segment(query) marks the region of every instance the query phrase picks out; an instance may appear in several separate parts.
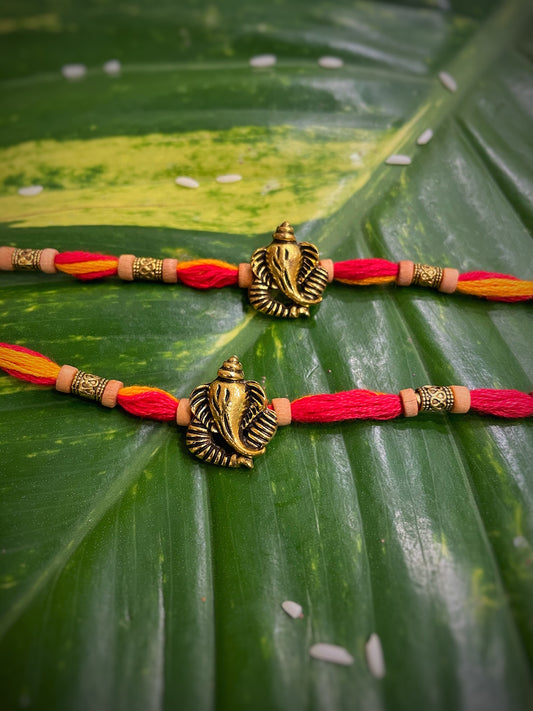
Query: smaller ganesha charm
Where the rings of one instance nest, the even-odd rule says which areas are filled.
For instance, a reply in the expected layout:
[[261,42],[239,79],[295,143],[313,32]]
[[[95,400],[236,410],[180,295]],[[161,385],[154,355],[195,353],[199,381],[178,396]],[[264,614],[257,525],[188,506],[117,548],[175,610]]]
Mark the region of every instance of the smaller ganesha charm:
[[253,469],[253,457],[263,454],[266,446],[277,430],[277,414],[272,410],[267,409],[267,400],[264,390],[256,381],[245,381],[242,366],[236,356],[231,356],[218,371],[218,377],[212,382],[195,388],[190,397],[191,420],[186,433],[186,445],[193,454],[208,463],[235,468],[241,466]]
[[253,280],[249,290],[249,300],[253,307],[264,314],[287,318],[309,317],[309,306],[320,303],[322,294],[328,282],[328,271],[319,265],[319,251],[314,245],[305,242],[297,243],[293,228],[288,222],[283,222],[273,235],[273,241],[269,246],[257,249],[252,255],[251,262]]

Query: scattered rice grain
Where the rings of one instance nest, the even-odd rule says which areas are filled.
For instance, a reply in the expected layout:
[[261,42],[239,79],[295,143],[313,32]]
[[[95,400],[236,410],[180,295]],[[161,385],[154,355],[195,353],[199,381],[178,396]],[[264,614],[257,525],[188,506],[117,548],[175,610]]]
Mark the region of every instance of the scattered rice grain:
[[22,196],[34,196],[40,194],[43,190],[43,185],[32,185],[28,186],[22,187],[18,189],[18,194]]
[[453,76],[452,76],[447,72],[443,71],[438,74],[439,79],[444,87],[453,93],[457,91],[457,83]]
[[242,176],[238,174],[228,174],[226,175],[221,175],[216,177],[216,181],[223,184],[230,183],[238,182],[238,181],[242,180]]
[[412,161],[410,157],[406,155],[398,154],[393,154],[388,157],[385,161],[386,164],[391,165],[403,166],[410,165]]
[[262,54],[251,57],[249,61],[250,66],[258,68],[265,67],[270,67],[275,65],[277,61],[277,57],[272,54]]
[[433,133],[432,129],[428,128],[419,136],[417,140],[417,144],[421,146],[426,145],[433,137]]
[[77,63],[67,64],[62,67],[61,72],[64,77],[68,79],[79,79],[85,76],[87,72],[87,68],[85,65]]
[[184,176],[180,176],[175,179],[175,183],[183,187],[190,188],[199,188],[199,182],[190,177]]
[[369,638],[365,646],[367,665],[372,675],[376,678],[380,679],[384,677],[386,672],[384,657],[381,642],[379,637],[376,633],[372,633]]
[[104,63],[103,67],[103,71],[107,74],[111,76],[116,76],[120,74],[122,69],[121,61],[113,59]]
[[295,619],[298,618],[303,617],[303,611],[302,607],[298,603],[288,600],[281,603],[281,606],[286,613],[291,617]]
[[319,660],[347,666],[353,664],[354,659],[350,653],[344,648],[340,646],[327,643],[317,643],[312,646],[309,651],[310,656]]
[[322,68],[333,69],[340,68],[345,64],[341,58],[332,56],[323,56],[318,59],[318,63]]

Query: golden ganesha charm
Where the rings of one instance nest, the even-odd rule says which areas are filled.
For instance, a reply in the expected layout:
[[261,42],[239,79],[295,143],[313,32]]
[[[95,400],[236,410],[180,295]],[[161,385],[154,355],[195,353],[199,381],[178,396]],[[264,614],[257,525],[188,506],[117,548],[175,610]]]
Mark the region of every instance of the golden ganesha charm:
[[253,468],[253,457],[263,454],[266,446],[277,430],[277,414],[272,410],[267,409],[267,398],[262,388],[256,381],[245,381],[242,366],[236,356],[232,356],[218,371],[218,377],[212,382],[195,388],[190,397],[191,420],[187,430],[186,439],[187,446],[192,453],[204,461],[221,466]]
[[297,243],[293,228],[288,222],[283,222],[273,235],[273,241],[269,246],[257,249],[252,255],[251,262],[253,280],[249,290],[249,300],[253,307],[263,313],[277,317],[296,318],[309,315],[309,306],[320,303],[323,292],[328,282],[328,271],[319,265],[319,251],[314,245],[305,242]]

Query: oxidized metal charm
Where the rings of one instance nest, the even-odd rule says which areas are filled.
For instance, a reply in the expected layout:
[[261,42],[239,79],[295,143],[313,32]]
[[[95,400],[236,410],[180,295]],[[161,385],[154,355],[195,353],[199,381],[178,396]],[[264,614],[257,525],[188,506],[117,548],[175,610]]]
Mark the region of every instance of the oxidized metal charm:
[[218,371],[218,377],[211,383],[202,385],[194,389],[190,397],[191,421],[187,429],[186,440],[187,446],[191,452],[204,461],[221,466],[253,468],[253,457],[263,454],[266,446],[277,430],[277,417],[275,411],[267,409],[267,398],[262,388],[257,382],[244,380],[242,366],[237,357],[233,355]]
[[454,405],[454,397],[452,389],[448,386],[435,386],[427,385],[417,388],[415,391],[418,404],[419,412],[447,412],[451,411]]
[[322,294],[328,282],[328,272],[319,263],[319,251],[314,245],[304,242],[300,243],[296,242],[293,227],[287,222],[283,222],[273,235],[274,239],[269,246],[257,249],[252,255],[251,262],[253,281],[249,289],[249,297],[251,305],[260,312],[278,317],[297,318],[301,316],[309,316],[309,306],[319,303],[322,299]]

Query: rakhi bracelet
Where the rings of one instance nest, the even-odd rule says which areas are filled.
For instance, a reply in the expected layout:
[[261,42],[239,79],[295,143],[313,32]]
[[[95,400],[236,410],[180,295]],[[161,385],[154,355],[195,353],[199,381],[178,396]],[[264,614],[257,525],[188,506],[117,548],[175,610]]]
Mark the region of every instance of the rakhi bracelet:
[[178,399],[164,390],[143,386],[124,387],[121,381],[107,379],[81,371],[70,365],[60,366],[45,356],[21,346],[0,343],[0,368],[12,376],[36,384],[55,387],[58,391],[77,395],[111,408],[118,405],[132,415],[163,421],[174,421],[179,425],[187,427],[186,444],[191,453],[206,462],[229,467],[253,467],[253,457],[262,454],[279,426],[295,423],[327,423],[356,420],[388,420],[400,417],[410,417],[426,412],[463,414],[469,411],[505,418],[525,418],[533,416],[533,393],[525,393],[517,390],[487,389],[470,390],[463,386],[423,386],[416,389],[406,388],[395,394],[359,389],[330,394],[310,395],[291,401],[285,398],[275,398],[269,402],[261,385],[255,381],[245,380],[242,365],[234,355],[222,364],[215,380],[194,389],[189,398]]
[[437,267],[405,260],[396,263],[383,259],[357,259],[334,263],[331,259],[320,260],[318,249],[310,243],[296,241],[293,229],[287,221],[275,231],[271,245],[255,250],[249,264],[234,265],[215,259],[185,261],[128,255],[116,256],[77,251],[60,253],[52,248],[38,250],[0,246],[0,271],[26,271],[37,270],[47,273],[64,272],[82,280],[91,280],[113,276],[129,281],[179,282],[198,289],[218,288],[237,285],[248,290],[251,306],[268,315],[292,318],[309,315],[309,307],[320,302],[326,285],[333,280],[353,286],[381,285],[394,282],[400,286],[422,286],[435,288],[444,293],[458,292],[491,300],[511,302],[533,299],[533,281],[520,280],[516,276],[492,272],[477,271],[460,274],[457,269]]

